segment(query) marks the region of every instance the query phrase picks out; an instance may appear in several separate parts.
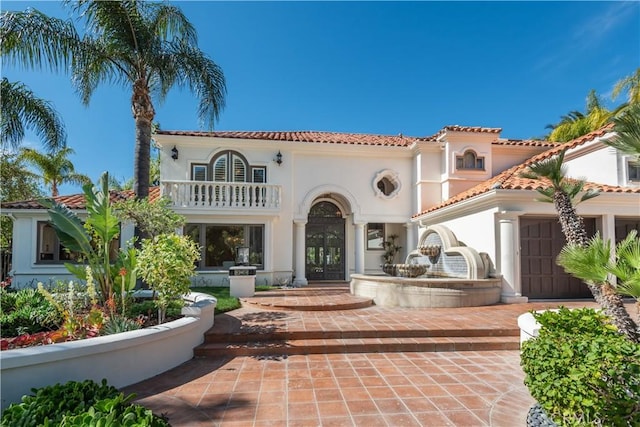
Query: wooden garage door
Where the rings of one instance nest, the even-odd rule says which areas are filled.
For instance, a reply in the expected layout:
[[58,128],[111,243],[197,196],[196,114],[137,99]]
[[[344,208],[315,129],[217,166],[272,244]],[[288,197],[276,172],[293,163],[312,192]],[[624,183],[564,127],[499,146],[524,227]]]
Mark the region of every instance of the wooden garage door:
[[[563,268],[557,265],[555,261],[557,256],[566,242],[557,218],[527,218],[520,218],[521,260],[521,272],[522,294],[532,299],[547,298],[588,298],[592,296],[587,286],[579,280],[572,277],[564,272]],[[589,236],[593,235],[595,231],[595,219],[585,218],[585,225]]]
[[632,229],[633,230],[640,231],[640,218],[626,219],[624,218],[620,219],[616,218],[615,223],[615,232],[616,244],[624,239]]

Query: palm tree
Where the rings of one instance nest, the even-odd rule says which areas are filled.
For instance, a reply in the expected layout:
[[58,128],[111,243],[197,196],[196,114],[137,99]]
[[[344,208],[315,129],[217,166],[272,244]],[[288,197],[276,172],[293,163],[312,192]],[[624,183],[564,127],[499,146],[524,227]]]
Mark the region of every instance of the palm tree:
[[640,103],[631,105],[621,114],[613,118],[614,128],[616,135],[613,139],[609,139],[605,143],[617,149],[626,154],[632,155],[640,159]]
[[10,147],[16,149],[24,137],[26,129],[34,131],[39,137],[46,148],[51,151],[62,148],[66,145],[66,135],[64,126],[58,114],[50,103],[39,98],[26,86],[19,82],[12,82],[3,77],[0,84],[1,125],[0,130],[0,146],[4,150]]
[[640,66],[634,73],[624,78],[616,83],[613,90],[612,94],[612,98],[615,99],[623,93],[628,91],[628,98],[627,105],[635,105],[640,104]]
[[[586,248],[590,243],[583,220],[576,212],[574,200],[578,203],[597,196],[597,192],[589,190],[584,192],[585,181],[581,180],[574,180],[566,177],[566,169],[563,164],[565,151],[563,149],[559,154],[548,159],[531,164],[528,170],[522,174],[522,177],[546,181],[549,185],[536,190],[543,196],[542,201],[552,201],[558,213],[562,231],[566,238],[569,247]],[[611,283],[606,282],[585,281],[588,287],[597,302],[611,319],[620,332],[633,342],[640,343],[640,333],[637,326],[626,310],[622,297]]]
[[188,87],[199,99],[198,117],[211,129],[225,103],[226,86],[222,70],[198,48],[195,29],[178,7],[168,4],[133,0],[117,1],[95,1],[83,0],[75,4],[73,10],[86,20],[86,32],[80,38],[69,22],[47,17],[38,11],[5,12],[0,19],[0,36],[4,53],[9,59],[26,66],[38,67],[47,66],[58,70],[70,61],[75,85],[84,104],[88,104],[93,93],[101,82],[117,83],[132,91],[131,104],[135,125],[134,191],[138,198],[148,197],[149,188],[151,127],[155,116],[152,94],[162,101],[173,86]]
[[611,117],[619,110],[612,112],[603,106],[595,90],[591,90],[587,96],[586,111],[586,115],[578,111],[573,111],[563,116],[558,124],[552,125],[546,127],[553,129],[546,138],[551,141],[560,142],[567,142],[600,128],[610,121]]
[[67,183],[83,185],[91,182],[90,178],[85,175],[76,173],[73,163],[67,157],[75,152],[68,146],[54,153],[46,154],[41,153],[33,149],[26,148],[21,150],[20,158],[35,167],[39,171],[45,185],[50,188],[52,197],[58,196],[58,186]]

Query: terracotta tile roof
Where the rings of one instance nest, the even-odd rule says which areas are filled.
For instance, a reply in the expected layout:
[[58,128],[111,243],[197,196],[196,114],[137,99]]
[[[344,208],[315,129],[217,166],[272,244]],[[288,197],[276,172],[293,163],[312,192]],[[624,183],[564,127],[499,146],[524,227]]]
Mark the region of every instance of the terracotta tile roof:
[[[59,196],[52,198],[55,202],[66,205],[69,209],[76,210],[80,210],[85,209],[85,199],[84,194],[73,194],[75,195]],[[9,202],[5,202],[1,204],[1,209],[45,209],[45,207],[39,203],[37,199],[32,200]],[[124,191],[110,191],[110,198],[111,202],[130,199],[134,196],[133,190],[126,190]],[[160,187],[156,186],[149,188],[149,195],[150,201],[156,201],[160,196]]]
[[505,139],[498,139],[492,142],[493,145],[516,146],[542,147],[554,147],[560,145],[561,143],[554,142],[543,140],[527,140]]
[[503,130],[500,128],[494,128],[471,126],[447,125],[433,135],[422,138],[423,140],[434,141],[443,134],[449,131],[467,132],[478,133],[491,133],[498,134]]
[[[532,157],[523,163],[506,170],[490,179],[454,196],[443,202],[420,213],[413,216],[415,218],[488,192],[494,189],[519,190],[536,190],[540,188],[545,188],[549,186],[549,182],[544,180],[535,180],[521,177],[520,174],[526,170],[532,164],[550,158],[564,150],[574,148],[609,133],[612,129],[614,125],[607,125],[607,126],[566,143],[558,145],[551,149]],[[592,189],[607,193],[636,193],[640,194],[640,188],[636,187],[629,187],[611,186],[597,183],[587,182],[584,189]]]
[[210,132],[194,131],[158,131],[157,133],[161,135],[188,136],[244,139],[278,141],[320,143],[354,145],[387,146],[408,147],[419,140],[413,137],[400,135],[395,136],[387,135],[362,134],[331,132],[305,131],[215,131]]
[[[209,132],[199,131],[181,131],[175,130],[157,131],[161,135],[207,137],[241,139],[317,143],[356,145],[385,146],[408,147],[416,142],[434,141],[446,131],[461,131],[483,133],[501,133],[501,128],[469,127],[455,125],[446,126],[432,136],[421,138],[407,136],[400,134],[396,136],[392,135],[363,134],[330,132],[308,131],[213,131]],[[550,147],[558,144],[549,141],[533,140],[497,139],[491,143],[496,145],[513,146]]]

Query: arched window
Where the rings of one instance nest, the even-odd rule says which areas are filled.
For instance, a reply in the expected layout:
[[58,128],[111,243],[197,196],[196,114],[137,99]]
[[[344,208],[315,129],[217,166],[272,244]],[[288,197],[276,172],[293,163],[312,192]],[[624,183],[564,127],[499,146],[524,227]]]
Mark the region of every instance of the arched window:
[[320,218],[342,218],[342,213],[340,208],[333,203],[328,201],[323,201],[316,204],[311,208],[309,213],[309,217]]
[[484,157],[477,156],[473,150],[467,150],[461,155],[456,156],[456,169],[461,170],[484,170],[485,167],[484,162]]
[[233,151],[226,151],[215,157],[212,161],[213,181],[220,182],[247,182],[247,178],[249,167],[243,155]]

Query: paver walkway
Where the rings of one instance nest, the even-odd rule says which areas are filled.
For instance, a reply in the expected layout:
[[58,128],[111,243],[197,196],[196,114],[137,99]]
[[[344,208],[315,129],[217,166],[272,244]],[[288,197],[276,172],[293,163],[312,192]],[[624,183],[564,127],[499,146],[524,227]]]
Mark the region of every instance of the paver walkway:
[[[124,389],[126,393],[136,392],[138,401],[158,413],[166,414],[172,426],[367,426],[497,426],[512,427],[525,425],[526,414],[533,401],[524,385],[518,349],[493,351],[460,351],[366,352],[327,354],[215,357],[196,358],[166,373]],[[387,328],[394,330],[423,328],[435,331],[459,328],[515,328],[517,316],[528,311],[565,305],[570,307],[595,306],[592,302],[539,302],[531,304],[499,305],[487,307],[444,309],[394,309],[375,306],[351,310],[327,311],[292,310],[282,311],[264,310],[251,305],[216,317],[215,329],[222,333],[236,333],[241,330],[275,330],[370,329]],[[258,293],[254,302],[264,304],[265,294]],[[300,301],[291,301],[291,295],[286,295],[292,305],[305,304]]]

